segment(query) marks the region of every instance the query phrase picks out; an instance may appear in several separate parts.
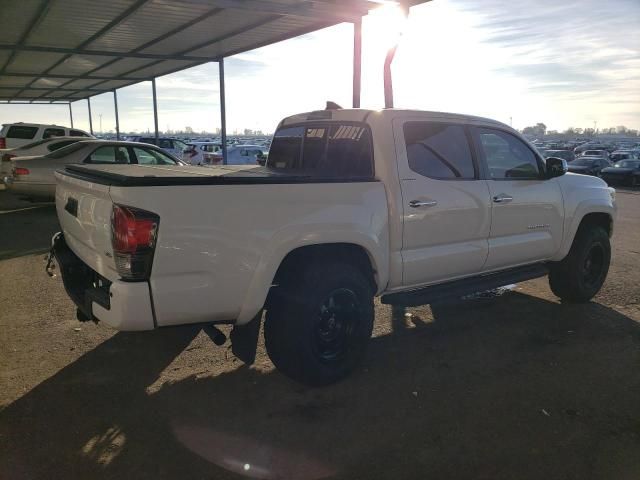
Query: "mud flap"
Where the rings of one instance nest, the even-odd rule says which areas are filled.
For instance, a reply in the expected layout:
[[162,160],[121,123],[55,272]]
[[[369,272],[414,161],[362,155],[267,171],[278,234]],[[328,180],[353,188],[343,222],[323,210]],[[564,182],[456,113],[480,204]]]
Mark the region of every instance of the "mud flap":
[[258,338],[263,311],[261,310],[251,321],[244,325],[236,325],[232,330],[230,336],[232,347],[232,353],[240,360],[249,365],[255,362],[257,348]]

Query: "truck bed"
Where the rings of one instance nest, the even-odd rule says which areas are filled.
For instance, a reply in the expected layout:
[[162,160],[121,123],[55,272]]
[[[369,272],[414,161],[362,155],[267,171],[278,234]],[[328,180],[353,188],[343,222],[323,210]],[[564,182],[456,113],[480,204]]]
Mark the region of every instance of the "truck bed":
[[376,180],[371,177],[348,177],[320,176],[300,171],[288,171],[259,166],[231,165],[208,167],[201,167],[173,165],[119,165],[70,165],[59,172],[66,175],[104,185],[127,187],[160,186],[266,184],[327,183],[371,182]]

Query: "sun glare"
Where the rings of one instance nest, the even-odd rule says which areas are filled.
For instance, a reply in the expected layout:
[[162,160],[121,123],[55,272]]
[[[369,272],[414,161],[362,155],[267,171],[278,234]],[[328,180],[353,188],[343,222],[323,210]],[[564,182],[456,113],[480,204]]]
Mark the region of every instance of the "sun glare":
[[371,48],[377,51],[386,51],[397,43],[406,26],[407,19],[402,9],[396,3],[386,3],[372,10],[366,18],[367,25],[367,29],[370,33],[367,39],[367,48]]

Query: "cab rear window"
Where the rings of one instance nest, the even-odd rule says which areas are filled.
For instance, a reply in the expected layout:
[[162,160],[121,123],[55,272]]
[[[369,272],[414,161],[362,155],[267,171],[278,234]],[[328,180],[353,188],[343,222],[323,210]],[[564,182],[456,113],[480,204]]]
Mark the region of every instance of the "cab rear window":
[[365,124],[328,122],[327,123],[309,124],[282,128],[275,133],[269,153],[267,164],[269,168],[292,170],[302,173],[323,176],[350,177],[372,177],[374,173],[372,147],[370,130]]
[[6,136],[7,138],[26,139],[33,139],[38,131],[38,127],[22,126],[11,126],[8,130]]

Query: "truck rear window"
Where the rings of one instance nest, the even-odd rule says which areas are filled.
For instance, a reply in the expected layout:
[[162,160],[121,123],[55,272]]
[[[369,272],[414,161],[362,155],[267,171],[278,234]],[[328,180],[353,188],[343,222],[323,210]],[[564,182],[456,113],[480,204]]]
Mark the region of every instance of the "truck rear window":
[[7,138],[26,139],[33,139],[38,131],[39,127],[21,126],[11,126],[8,130],[6,136]]
[[372,148],[370,130],[366,125],[353,123],[331,123],[308,124],[301,126],[284,127],[277,131],[272,142],[266,166],[272,168],[301,171],[322,176],[355,177],[372,177],[374,173]]

